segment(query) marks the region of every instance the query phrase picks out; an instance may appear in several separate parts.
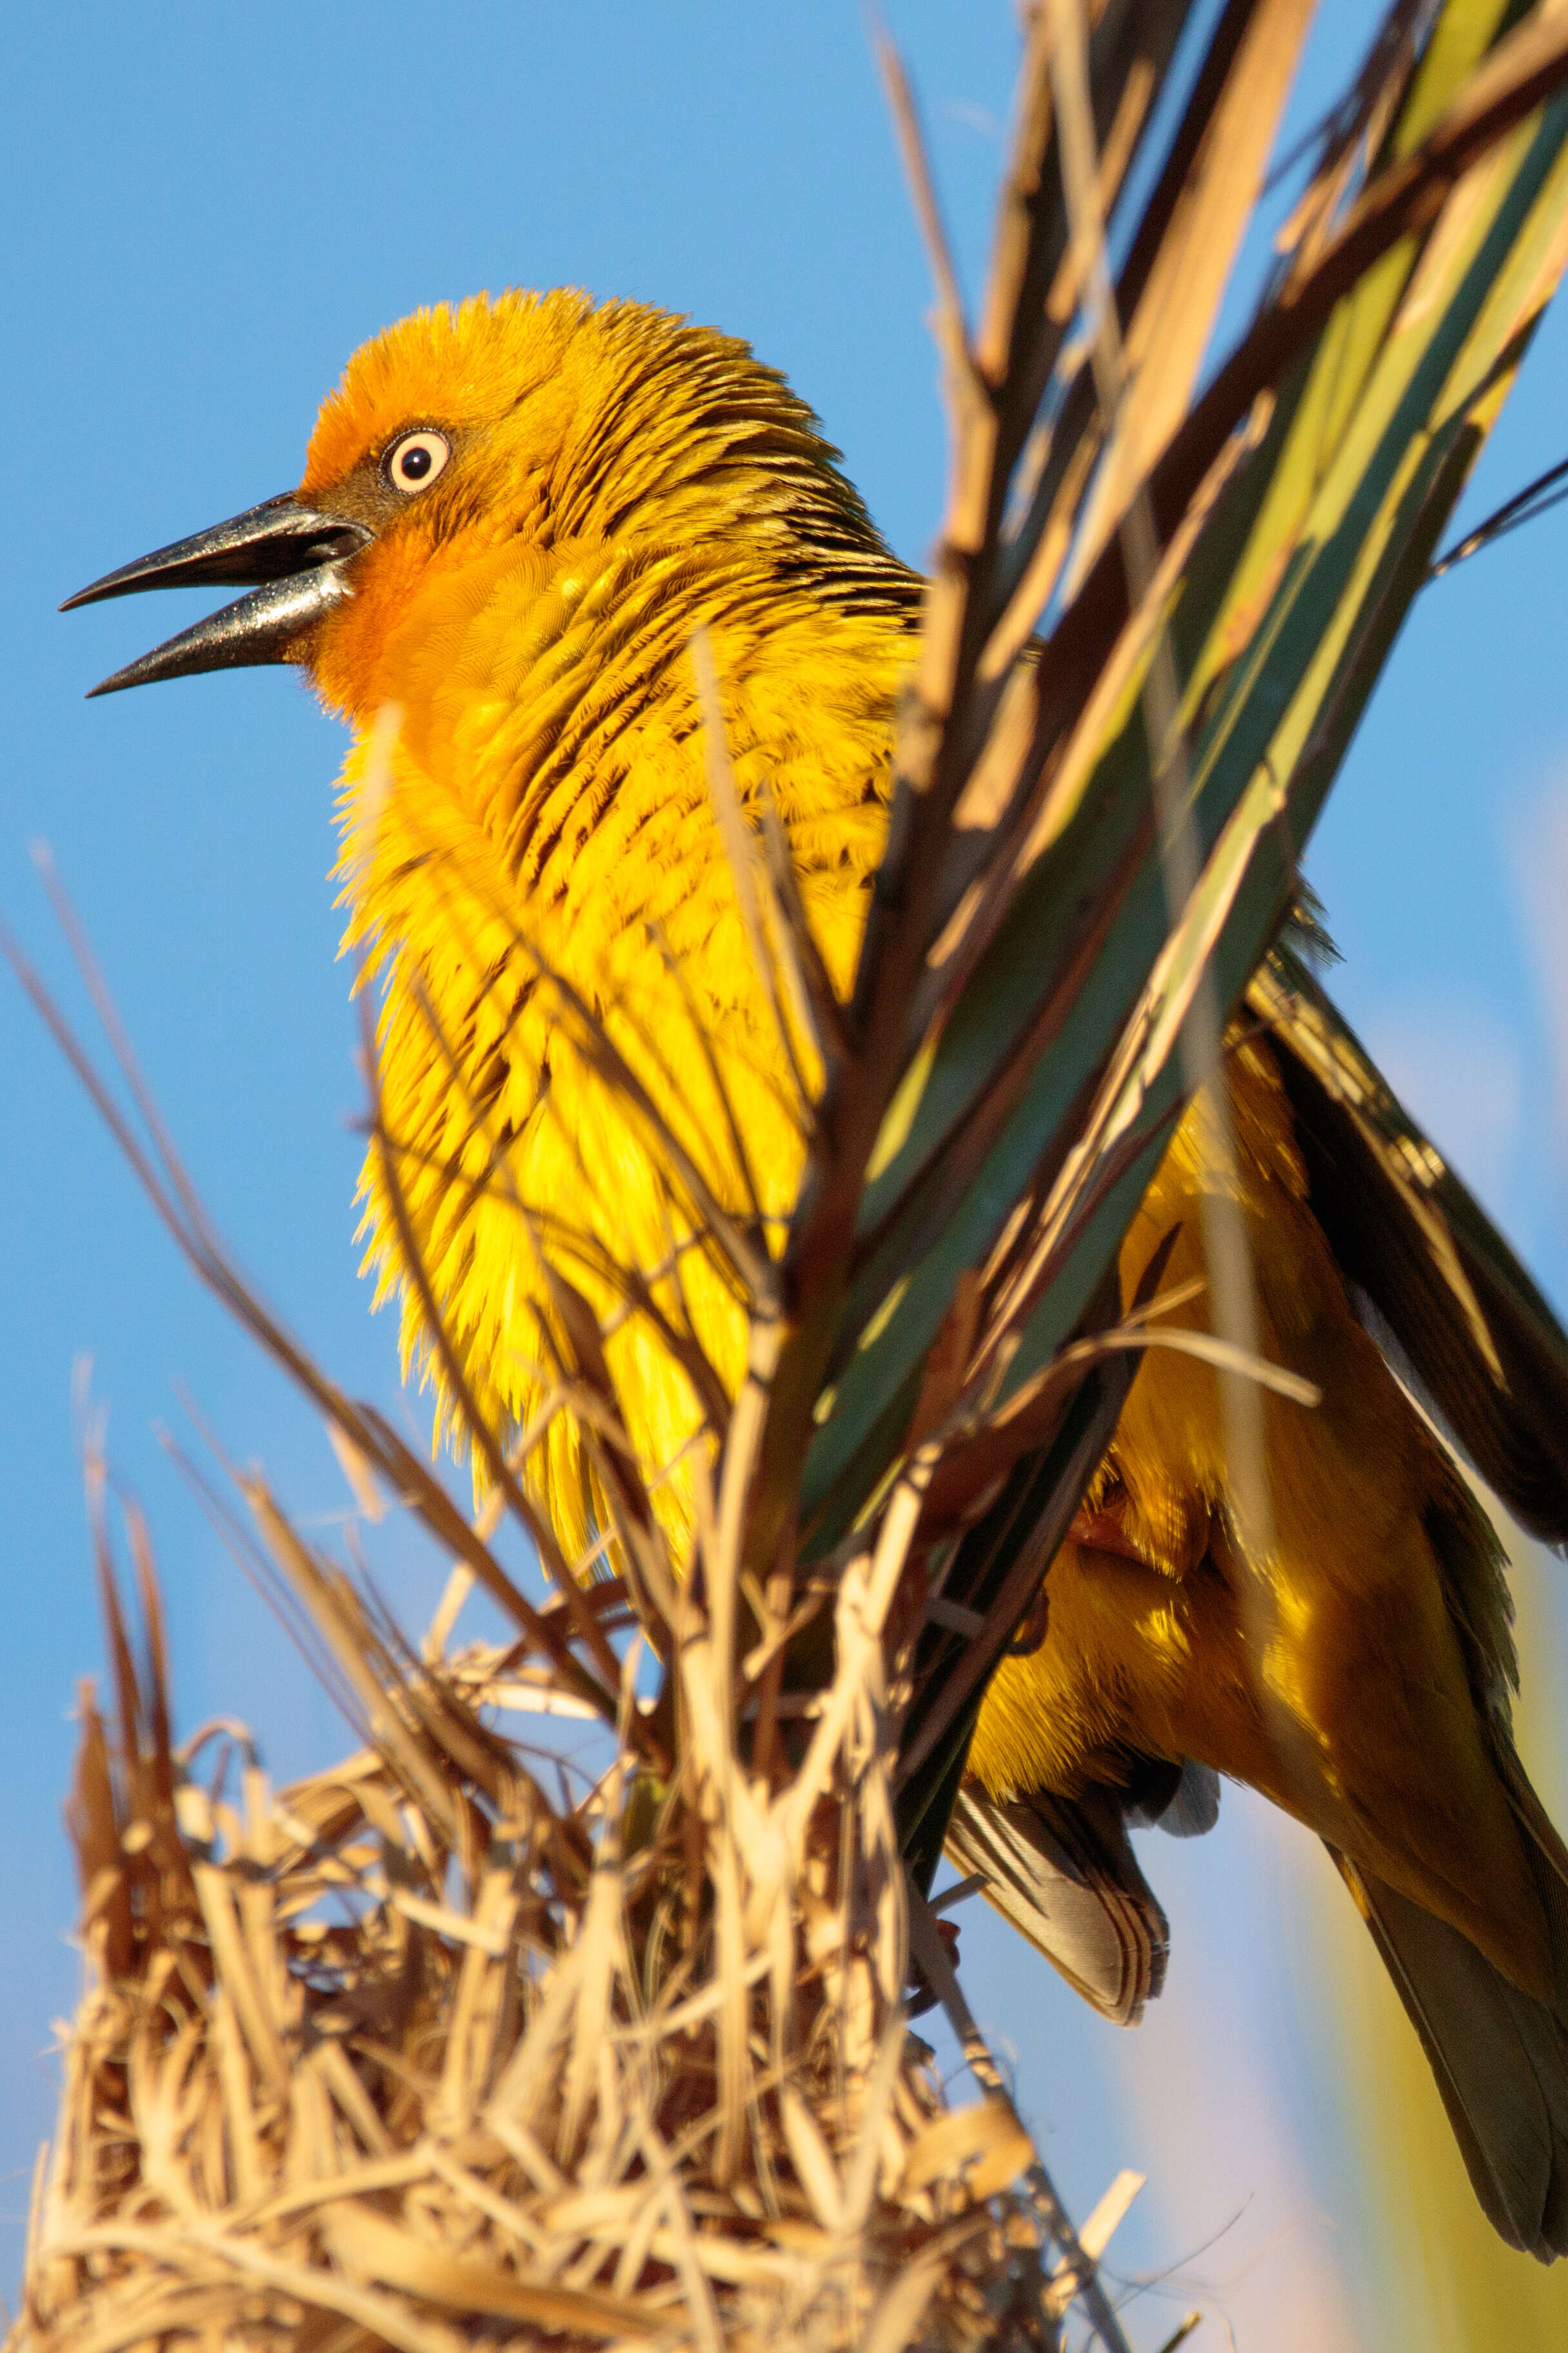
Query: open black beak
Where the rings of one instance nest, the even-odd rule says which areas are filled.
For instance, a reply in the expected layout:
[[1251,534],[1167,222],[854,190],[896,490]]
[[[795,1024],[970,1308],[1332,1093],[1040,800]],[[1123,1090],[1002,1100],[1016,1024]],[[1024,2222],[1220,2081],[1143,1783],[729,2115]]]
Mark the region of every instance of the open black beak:
[[143,683],[222,668],[288,662],[300,636],[349,592],[343,567],[374,535],[358,522],[313,511],[286,492],[204,533],[154,552],[108,575],[68,599],[60,610],[147,589],[237,585],[252,586],[252,591],[106,679],[89,691],[94,697]]

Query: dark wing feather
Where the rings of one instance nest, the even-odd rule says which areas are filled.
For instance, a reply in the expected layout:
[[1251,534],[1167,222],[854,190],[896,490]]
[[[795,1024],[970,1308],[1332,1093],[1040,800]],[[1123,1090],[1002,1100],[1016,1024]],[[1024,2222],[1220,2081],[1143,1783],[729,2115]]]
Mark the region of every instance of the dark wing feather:
[[1430,1404],[1458,1446],[1523,1526],[1552,1546],[1568,1545],[1568,1336],[1502,1237],[1394,1096],[1309,969],[1287,949],[1279,948],[1254,976],[1247,1002],[1274,1040],[1310,1181],[1311,1208],[1348,1282],[1366,1296]]
[[1100,2011],[1120,2024],[1133,2025],[1163,1985],[1168,1950],[1168,1923],[1131,1852],[1118,1793],[1105,1789],[1071,1801],[1042,1793],[1006,1802],[993,1800],[976,1782],[963,1782],[948,1824],[946,1854],[963,1874],[981,1873],[987,1900]]
[[1188,1758],[1178,1773],[1169,1795],[1156,1804],[1145,1798],[1130,1810],[1128,1818],[1133,1824],[1155,1827],[1180,1840],[1207,1834],[1217,1823],[1220,1800],[1220,1776],[1212,1768]]

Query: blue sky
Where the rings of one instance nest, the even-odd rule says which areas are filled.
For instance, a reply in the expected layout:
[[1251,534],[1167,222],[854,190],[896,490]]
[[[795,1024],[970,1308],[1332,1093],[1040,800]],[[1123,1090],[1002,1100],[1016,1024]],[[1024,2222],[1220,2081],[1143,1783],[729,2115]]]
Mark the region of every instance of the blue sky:
[[[504,284],[567,282],[658,301],[747,336],[813,400],[893,545],[920,562],[940,517],[944,448],[924,270],[860,14],[844,0],[734,6],[358,5],[219,10],[175,2],[153,10],[63,5],[19,13],[7,30],[5,305],[14,398],[4,511],[0,912],[80,1013],[27,853],[47,840],[198,1187],[258,1282],[348,1386],[396,1400],[392,1325],[370,1317],[353,1249],[354,1046],[330,887],[331,784],[342,740],[288,672],[207,677],[89,705],[86,686],[203,608],[175,596],[58,617],[59,597],[111,566],[291,484],[319,400],[363,337],[418,303]],[[0,2275],[14,2276],[31,2152],[53,2115],[47,2023],[73,2000],[72,1883],[59,1823],[75,1681],[100,1660],[70,1403],[73,1362],[87,1354],[118,1470],[150,1510],[169,1600],[183,1726],[222,1710],[252,1723],[279,1777],[326,1761],[342,1732],[192,1504],[156,1436],[186,1388],[237,1457],[257,1458],[299,1511],[337,1513],[347,1501],[323,1435],[189,1279],[29,1009],[0,986],[1,1428],[9,1666],[0,1748],[12,1926],[0,1948]],[[1563,1180],[1568,1128],[1568,702],[1561,649],[1568,509],[1463,569],[1421,601],[1357,741],[1310,860],[1345,957],[1340,998],[1560,1300],[1568,1289]],[[1017,2055],[1021,2094],[1080,2209],[1123,2162],[1155,2177],[1117,2250],[1134,2267],[1188,2263],[1143,2335],[1157,2342],[1186,2303],[1204,2302],[1285,2347],[1358,2343],[1354,2188],[1334,2170],[1321,2080],[1332,2064],[1290,1924],[1340,1896],[1308,1841],[1230,1796],[1215,1838],[1147,1855],[1177,1935],[1168,1996],[1137,2038],[1106,2030],[985,1918],[964,1931],[972,1999]],[[982,267],[1016,51],[1005,0],[905,4],[887,8],[921,91],[945,204],[971,285]],[[1479,512],[1568,449],[1563,313],[1550,317],[1466,508]],[[1349,70],[1366,12],[1329,0],[1294,114],[1304,124]]]

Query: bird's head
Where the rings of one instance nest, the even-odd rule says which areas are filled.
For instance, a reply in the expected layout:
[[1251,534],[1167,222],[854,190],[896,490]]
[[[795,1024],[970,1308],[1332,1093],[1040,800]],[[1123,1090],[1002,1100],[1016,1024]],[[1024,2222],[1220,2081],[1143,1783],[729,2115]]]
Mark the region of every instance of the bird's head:
[[361,720],[398,693],[397,654],[405,631],[429,627],[428,586],[448,584],[447,616],[482,600],[494,565],[544,561],[626,534],[656,512],[667,537],[726,526],[778,537],[820,512],[837,541],[875,535],[805,405],[742,344],[640,304],[605,304],[570,291],[505,294],[416,313],[362,347],[321,410],[299,488],[114,571],[70,598],[62,609],[151,588],[241,585],[250,592],[101,681],[94,694],[219,668],[271,663],[303,665],[329,705]]

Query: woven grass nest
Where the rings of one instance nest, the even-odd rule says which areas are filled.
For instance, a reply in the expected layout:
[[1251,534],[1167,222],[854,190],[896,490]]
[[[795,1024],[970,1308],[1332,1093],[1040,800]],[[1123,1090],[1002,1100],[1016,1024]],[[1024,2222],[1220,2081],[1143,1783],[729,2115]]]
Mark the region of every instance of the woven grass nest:
[[[525,1749],[491,1727],[511,1711],[583,1712],[517,1644],[410,1652],[345,1573],[313,1555],[255,1480],[246,1494],[272,1558],[365,1718],[370,1742],[330,1769],[275,1793],[242,1726],[222,1721],[174,1743],[155,1581],[138,1525],[141,1641],[129,1637],[99,1521],[116,1699],[109,1722],[88,1690],[69,1820],[82,1872],[87,1989],[68,2045],[59,2132],[35,2180],[23,2309],[6,2346],[97,2353],[181,2344],[452,2353],[470,2344],[593,2346],[1048,2342],[1078,2278],[1052,2242],[1059,2210],[1018,2179],[1034,2155],[1005,2096],[951,2108],[886,1977],[899,1891],[870,1690],[843,1693],[865,1738],[857,1800],[812,1810],[790,1905],[744,1904],[733,1836],[765,1837],[754,1796],[721,1820],[656,1788],[625,1746],[574,1802],[567,1775],[552,1797]],[[617,1585],[592,1594],[606,1637],[630,1624]]]

